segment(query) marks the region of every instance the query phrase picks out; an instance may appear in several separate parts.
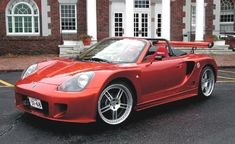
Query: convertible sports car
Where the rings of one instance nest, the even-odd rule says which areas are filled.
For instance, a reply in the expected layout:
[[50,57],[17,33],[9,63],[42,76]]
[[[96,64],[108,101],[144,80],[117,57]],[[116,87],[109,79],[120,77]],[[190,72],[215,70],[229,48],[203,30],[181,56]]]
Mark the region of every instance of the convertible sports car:
[[[129,118],[133,111],[139,111],[151,107],[170,102],[195,96],[207,97],[211,96],[217,77],[217,66],[213,58],[207,55],[202,54],[186,53],[178,49],[171,48],[171,45],[176,45],[181,43],[173,42],[169,42],[163,39],[116,38],[107,38],[83,51],[76,59],[58,59],[49,61],[45,61],[29,66],[22,74],[21,79],[17,81],[15,89],[16,107],[25,112],[44,118],[57,121],[84,123],[95,122],[97,119],[109,125],[117,125],[123,123]],[[183,44],[195,47],[201,47],[208,43],[185,43]]]

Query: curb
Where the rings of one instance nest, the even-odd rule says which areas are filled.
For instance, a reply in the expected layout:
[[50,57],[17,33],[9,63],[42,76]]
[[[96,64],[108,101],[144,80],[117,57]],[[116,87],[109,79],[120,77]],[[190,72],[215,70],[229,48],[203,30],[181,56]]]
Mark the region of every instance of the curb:
[[235,66],[218,66],[218,68],[235,68]]
[[0,73],[13,72],[22,72],[24,70],[22,69],[17,69],[15,70],[0,70]]

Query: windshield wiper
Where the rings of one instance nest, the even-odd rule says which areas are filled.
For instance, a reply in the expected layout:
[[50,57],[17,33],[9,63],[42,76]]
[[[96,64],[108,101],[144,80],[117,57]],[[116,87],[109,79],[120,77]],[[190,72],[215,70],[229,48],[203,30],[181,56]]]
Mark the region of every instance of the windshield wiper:
[[83,60],[93,61],[102,62],[111,63],[111,62],[105,59],[99,58],[88,58]]

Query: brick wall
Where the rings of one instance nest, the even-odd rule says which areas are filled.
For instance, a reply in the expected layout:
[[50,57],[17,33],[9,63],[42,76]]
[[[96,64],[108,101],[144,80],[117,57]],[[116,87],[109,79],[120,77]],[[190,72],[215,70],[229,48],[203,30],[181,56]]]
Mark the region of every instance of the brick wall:
[[97,1],[97,36],[98,40],[100,40],[104,38],[109,36],[109,0],[101,0]]
[[[182,41],[183,39],[183,30],[185,27],[184,23],[183,22],[183,18],[185,15],[185,11],[184,13],[183,8],[185,4],[186,0],[175,0],[171,2],[171,40],[175,40]],[[213,0],[205,0],[205,4],[206,2],[207,4],[205,12],[205,37],[212,34],[214,29],[213,20],[216,17],[213,15],[213,11],[215,8],[215,4],[214,6]],[[196,3],[196,0],[192,0],[192,2]]]
[[205,26],[206,32],[205,30],[205,35],[212,35],[213,33],[213,29],[214,31],[215,27],[213,24],[213,20],[215,19],[215,15],[213,15],[213,11],[215,8],[216,7],[213,1],[214,0],[205,0],[205,1],[207,4],[205,12],[205,18],[206,20],[205,24],[206,22]]
[[78,0],[78,7],[77,5],[78,9],[78,32],[79,34],[86,33],[87,33],[87,19],[86,14],[87,16],[86,7],[86,0]]
[[58,46],[59,42],[57,39],[40,37],[22,37],[20,38],[16,37],[12,37],[10,38],[6,38],[0,39],[0,55],[3,55],[11,53],[11,54],[30,55],[36,55],[45,53],[48,54],[57,54],[58,52]]
[[[206,41],[206,37],[209,36],[213,34],[213,29],[214,31],[215,27],[213,24],[213,20],[215,19],[215,15],[213,15],[213,10],[215,9],[215,5],[213,1],[214,0],[205,0],[206,5],[205,10],[205,31],[204,38]],[[196,0],[192,0],[192,2],[196,3]]]
[[[47,37],[42,37],[41,35],[41,31],[39,36],[7,36],[6,33],[5,9],[10,0],[3,0],[0,4],[1,9],[0,10],[0,30],[1,28],[0,35],[0,55],[3,55],[11,53],[12,54],[24,54],[28,55],[35,54],[41,54],[45,53],[50,54],[54,54],[58,53],[58,46],[60,43],[60,37],[58,32],[58,28],[59,20],[58,22],[53,19],[52,22],[53,24],[49,27],[52,27],[52,35]],[[37,5],[39,9],[40,17],[40,30],[42,30],[41,5],[41,0],[34,0]],[[54,2],[53,7],[58,5],[58,4]],[[49,0],[49,4],[50,2],[50,0]]]
[[[87,32],[86,21],[86,0],[78,0],[77,9],[78,34],[67,34],[61,35],[60,30],[60,18],[59,5],[58,0],[48,0],[48,4],[51,8],[51,10],[48,14],[49,17],[51,17],[51,23],[48,27],[52,30],[52,34],[49,36],[41,36],[42,31],[41,33],[40,31],[40,36],[7,36],[6,34],[5,13],[5,9],[7,5],[10,0],[4,0],[0,1],[0,55],[3,55],[11,53],[12,54],[29,54],[27,55],[36,54],[58,54],[59,51],[58,46],[62,41],[62,39],[72,40],[76,40],[78,35],[82,33],[86,33]],[[41,7],[41,0],[34,0],[38,7],[40,12],[40,30],[42,30],[42,26]]]
[[183,30],[185,27],[184,23],[183,22],[183,18],[185,15],[184,11],[183,10],[183,6],[185,5],[185,1],[187,0],[176,0],[171,2],[171,40],[173,40],[182,41],[183,39]]
[[[79,34],[86,33],[87,31],[86,5],[86,0],[78,0],[77,9],[77,13],[78,21],[77,19],[78,30],[76,34],[65,34],[61,35],[60,30],[60,24],[59,5],[58,0],[48,0],[48,4],[51,8],[51,10],[48,14],[51,19],[51,23],[49,27],[52,31],[52,35],[45,37],[41,36],[41,31],[39,36],[28,37],[24,36],[18,37],[7,36],[6,34],[5,13],[5,9],[7,5],[10,0],[1,0],[0,3],[0,55],[11,53],[16,54],[33,54],[54,53],[58,53],[58,45],[61,43],[62,39],[67,40],[76,40]],[[186,15],[183,11],[183,7],[185,4],[186,0],[171,0],[171,39],[176,40],[183,41],[183,29],[186,27],[183,23],[183,17]],[[97,33],[98,41],[102,39],[109,36],[109,0],[98,0],[97,3]],[[206,35],[211,34],[214,28],[213,23],[214,16],[213,14],[213,10],[215,7],[212,0],[204,0],[207,4],[206,11]],[[38,6],[41,12],[41,0],[34,0]],[[40,28],[42,31],[42,19],[40,16]],[[194,2],[196,0],[191,0]]]

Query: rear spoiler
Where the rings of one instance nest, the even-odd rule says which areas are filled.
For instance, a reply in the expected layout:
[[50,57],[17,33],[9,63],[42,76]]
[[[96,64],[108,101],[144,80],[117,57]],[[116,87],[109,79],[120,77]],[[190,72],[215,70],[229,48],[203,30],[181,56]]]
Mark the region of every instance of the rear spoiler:
[[211,48],[215,45],[214,44],[213,42],[191,42],[175,41],[169,41],[165,39],[159,38],[152,38],[148,39],[145,39],[151,41],[153,43],[163,44],[167,44],[170,48],[173,47],[175,47],[184,48],[184,49],[188,47],[191,48],[192,48],[192,53],[194,53],[194,51],[198,48]]
[[187,47],[202,48],[211,48],[215,45],[214,44],[213,42],[189,42],[175,41],[171,41],[169,42],[171,46],[176,47]]

